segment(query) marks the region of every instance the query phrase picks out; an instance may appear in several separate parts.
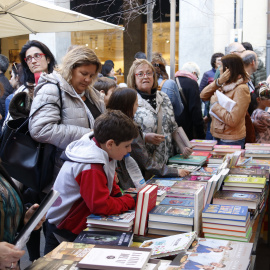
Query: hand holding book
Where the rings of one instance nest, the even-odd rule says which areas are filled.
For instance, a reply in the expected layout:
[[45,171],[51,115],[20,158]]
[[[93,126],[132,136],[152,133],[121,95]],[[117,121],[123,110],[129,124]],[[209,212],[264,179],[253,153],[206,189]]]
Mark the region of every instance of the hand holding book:
[[183,169],[178,169],[178,174],[180,177],[184,177],[188,175],[190,172],[190,171]]

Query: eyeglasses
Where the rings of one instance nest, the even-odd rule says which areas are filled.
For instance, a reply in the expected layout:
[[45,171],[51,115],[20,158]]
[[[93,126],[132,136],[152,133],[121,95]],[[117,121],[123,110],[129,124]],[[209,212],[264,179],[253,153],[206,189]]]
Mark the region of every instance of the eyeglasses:
[[140,72],[134,75],[138,76],[139,78],[143,78],[145,76],[149,77],[153,76],[153,72],[149,72],[143,73],[144,72]]
[[45,54],[41,53],[35,53],[34,56],[30,56],[30,55],[25,58],[24,59],[26,63],[31,63],[33,58],[37,61],[38,61],[43,57],[41,56],[45,56]]

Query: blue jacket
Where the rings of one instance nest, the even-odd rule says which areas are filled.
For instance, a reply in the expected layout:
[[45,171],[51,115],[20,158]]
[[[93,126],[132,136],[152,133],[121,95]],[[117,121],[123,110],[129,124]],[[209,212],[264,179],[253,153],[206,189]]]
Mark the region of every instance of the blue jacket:
[[[184,106],[181,99],[178,87],[175,81],[169,79],[165,81],[161,89],[161,91],[167,94],[172,104],[176,122],[180,127],[180,116],[184,109]],[[159,77],[158,80],[158,85],[160,85],[163,79],[161,78],[163,77]]]
[[200,84],[199,91],[201,92],[209,83],[209,81],[207,81],[211,78],[214,78],[216,71],[213,67],[212,69],[208,71],[203,74],[203,77]]

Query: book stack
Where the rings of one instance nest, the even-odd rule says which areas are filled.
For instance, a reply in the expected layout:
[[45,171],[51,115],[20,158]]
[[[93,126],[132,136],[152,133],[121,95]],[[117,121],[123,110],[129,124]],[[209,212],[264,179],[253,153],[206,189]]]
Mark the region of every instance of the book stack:
[[111,230],[128,232],[131,231],[134,223],[135,216],[135,212],[134,210],[130,210],[126,212],[121,214],[115,215],[106,216],[96,215],[92,214],[87,217],[87,227],[89,231],[94,231]]
[[239,145],[215,145],[213,150],[212,153],[214,155],[221,155],[225,156],[225,155],[233,153],[237,151],[241,151],[241,146]]
[[168,163],[171,164],[185,164],[190,165],[201,166],[206,163],[207,157],[205,156],[192,156],[192,155],[187,158],[185,158],[182,154],[178,154],[174,156],[170,158],[169,157]]
[[231,240],[245,242],[249,242],[252,235],[252,231],[250,219],[250,214],[247,206],[226,205],[214,204],[207,204],[202,213],[202,229],[206,238],[214,238],[218,239]]
[[138,192],[136,203],[136,207],[134,225],[134,234],[141,235],[145,235],[147,227],[148,213],[154,208],[156,204],[158,187],[157,185],[150,185],[148,184]]
[[221,164],[223,162],[224,156],[225,155],[217,154],[213,154],[209,157],[208,162],[208,166],[218,167],[220,163]]
[[270,144],[266,144],[254,143],[246,143],[245,145],[245,149],[248,150],[263,150],[270,151]]
[[231,205],[246,206],[247,206],[251,215],[252,220],[256,218],[258,214],[261,210],[264,205],[264,193],[250,192],[239,191],[219,190],[214,195],[213,200],[213,204]]
[[180,191],[176,196],[172,197],[173,195],[169,197],[166,196],[164,200],[158,205],[153,208],[149,213],[149,225],[148,234],[171,235],[181,232],[189,232],[193,230],[199,234],[201,230],[201,214],[203,209],[204,201],[204,194],[205,190],[204,186],[200,186],[197,190],[192,190],[191,195],[187,196],[188,192],[188,188],[186,193],[182,192],[182,196],[179,195]]
[[193,146],[193,150],[200,151],[212,151],[213,147],[217,144],[217,141],[215,140],[200,140],[194,139],[190,141],[191,145]]
[[270,159],[270,150],[245,150],[245,157],[254,157],[260,159]]
[[176,234],[176,235],[164,237],[161,238],[148,240],[143,242],[140,247],[143,248],[150,248],[152,249],[152,253],[151,258],[156,258],[165,257],[178,254],[179,253],[187,250],[190,246],[196,237],[196,232],[190,232],[188,233]]
[[266,182],[266,178],[264,177],[251,176],[237,175],[228,175],[225,179],[224,181],[223,190],[243,191],[248,191],[262,193],[265,187]]
[[179,253],[171,263],[167,270],[190,269],[209,269],[216,270],[220,269],[233,270],[231,269],[245,270],[249,269],[250,264],[250,260],[253,244],[251,243],[243,243],[231,241],[215,239],[200,238],[193,241],[191,248],[187,252],[183,252]]

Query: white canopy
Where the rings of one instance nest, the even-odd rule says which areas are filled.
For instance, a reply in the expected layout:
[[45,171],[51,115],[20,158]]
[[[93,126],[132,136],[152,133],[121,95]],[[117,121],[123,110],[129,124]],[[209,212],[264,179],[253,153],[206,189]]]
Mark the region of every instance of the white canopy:
[[110,29],[124,30],[122,27],[76,12],[49,3],[41,0],[0,0],[0,38],[35,33],[55,32],[76,31],[82,31]]

